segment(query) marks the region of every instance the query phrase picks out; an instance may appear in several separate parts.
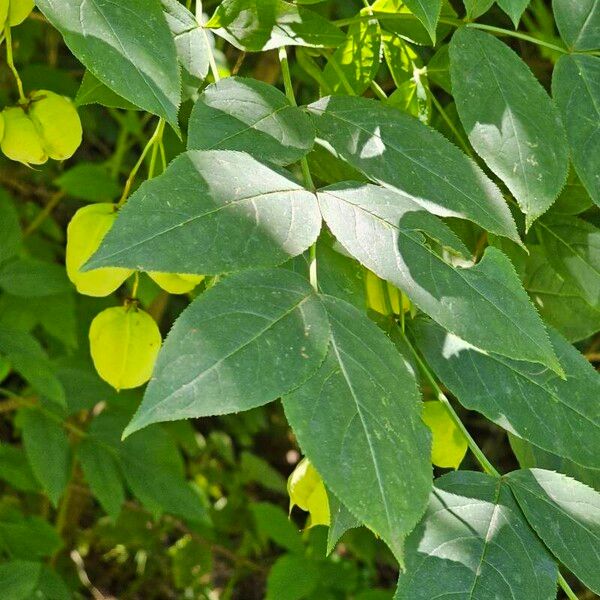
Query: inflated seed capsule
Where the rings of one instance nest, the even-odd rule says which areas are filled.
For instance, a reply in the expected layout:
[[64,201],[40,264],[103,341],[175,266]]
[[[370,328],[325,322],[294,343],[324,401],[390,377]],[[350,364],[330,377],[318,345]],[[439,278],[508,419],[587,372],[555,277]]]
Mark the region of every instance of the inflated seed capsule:
[[28,106],[29,116],[41,137],[43,145],[49,157],[56,160],[65,160],[71,157],[80,145],[82,140],[82,128],[80,119],[76,109],[70,99],[47,90],[39,90],[30,94],[30,102]]
[[8,20],[8,24],[12,27],[19,25],[27,18],[34,8],[34,0],[9,0]]
[[31,119],[21,106],[10,107],[3,110],[4,132],[0,146],[4,154],[10,159],[29,165],[40,165],[45,163],[48,159],[48,155],[44,147],[42,139]]
[[155,272],[148,272],[148,274],[154,282],[162,288],[162,289],[171,294],[185,294],[193,290],[205,277],[201,275],[177,274],[173,273]]
[[0,31],[4,31],[5,26],[8,18],[9,10],[9,0],[0,0]]
[[113,225],[117,215],[116,205],[108,203],[98,203],[86,206],[78,210],[71,220],[67,228],[66,267],[68,276],[81,294],[98,297],[107,296],[118,288],[134,271],[122,268],[101,268],[84,272],[79,270],[98,248],[104,237]]
[[290,511],[295,505],[303,510],[308,512],[310,516],[308,526],[323,525],[329,526],[330,522],[330,514],[329,503],[326,490],[323,482],[319,474],[307,458],[303,458],[298,464],[288,479],[287,486],[288,494],[290,498]]
[[157,324],[149,314],[138,308],[134,301],[125,306],[109,308],[98,314],[92,322],[89,333],[90,349],[93,361],[99,376],[117,390],[134,388],[142,385],[150,379],[162,340]]

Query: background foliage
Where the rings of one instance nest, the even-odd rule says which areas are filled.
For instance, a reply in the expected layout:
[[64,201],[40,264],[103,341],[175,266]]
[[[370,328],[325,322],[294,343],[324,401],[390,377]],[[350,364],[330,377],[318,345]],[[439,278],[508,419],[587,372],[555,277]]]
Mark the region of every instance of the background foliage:
[[[45,90],[74,99],[83,128],[83,142],[72,158],[32,167],[0,158],[0,598],[11,600],[38,598],[362,600],[454,598],[593,598],[600,590],[600,321],[600,3],[596,0],[373,0],[206,0],[204,4],[172,0],[36,0],[37,8],[20,24],[6,20],[0,90],[3,107],[33,107],[31,91]],[[117,309],[124,323],[133,315],[159,325],[163,343],[150,382],[156,336],[135,323],[130,338],[106,320],[89,329],[99,312]],[[5,154],[32,150],[22,128],[10,139],[8,125],[1,145]],[[58,140],[70,141],[77,123],[57,113]],[[30,11],[27,0],[4,0],[1,11]],[[74,213],[89,206],[85,223],[76,243]]]

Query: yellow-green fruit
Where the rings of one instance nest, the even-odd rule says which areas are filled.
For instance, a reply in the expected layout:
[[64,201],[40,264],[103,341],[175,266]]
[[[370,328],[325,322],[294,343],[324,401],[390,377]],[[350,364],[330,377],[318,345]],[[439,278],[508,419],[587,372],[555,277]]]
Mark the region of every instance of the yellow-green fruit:
[[21,107],[11,107],[6,109],[2,112],[4,124],[4,134],[0,146],[4,154],[10,159],[29,165],[39,165],[45,163],[48,159],[48,155],[44,148],[42,139],[32,121],[26,113]]
[[5,124],[4,117],[2,113],[0,113],[0,143],[4,136],[5,126]]
[[201,275],[177,274],[173,273],[153,272],[148,272],[148,274],[151,278],[156,283],[164,290],[171,294],[185,294],[193,290],[205,277]]
[[98,314],[91,323],[89,334],[91,355],[96,369],[101,378],[118,390],[138,387],[150,379],[162,341],[158,326],[150,315],[133,305],[109,308]]
[[29,115],[43,141],[44,147],[49,157],[56,160],[64,160],[70,158],[81,144],[82,138],[82,128],[80,119],[76,109],[71,101],[65,97],[46,90],[40,90],[30,94]]
[[8,18],[8,22],[11,27],[18,25],[26,19],[32,11],[34,7],[34,0],[10,0],[9,5]]
[[75,285],[79,293],[97,297],[107,296],[118,288],[134,271],[121,268],[102,268],[81,273],[80,268],[92,255],[98,248],[102,240],[113,224],[117,215],[114,204],[106,203],[99,203],[86,206],[78,210],[70,221],[67,230],[66,265],[68,277]]
[[287,487],[290,500],[290,511],[295,505],[303,510],[309,512],[309,518],[308,527],[319,525],[324,525],[329,526],[330,522],[330,512],[327,494],[324,484],[320,476],[308,459],[304,458],[296,467],[288,479]]

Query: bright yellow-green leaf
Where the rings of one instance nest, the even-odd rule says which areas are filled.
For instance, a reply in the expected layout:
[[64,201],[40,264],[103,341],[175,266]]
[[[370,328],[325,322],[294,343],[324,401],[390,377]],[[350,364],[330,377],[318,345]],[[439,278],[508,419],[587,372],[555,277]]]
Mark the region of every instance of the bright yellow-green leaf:
[[422,419],[432,432],[432,463],[437,466],[444,468],[452,468],[457,469],[465,456],[467,449],[467,440],[449,416],[448,412],[442,403],[438,401],[428,401],[424,403]]
[[320,476],[308,459],[304,458],[296,467],[288,479],[288,493],[290,497],[290,512],[294,505],[309,513],[309,520],[308,527],[319,525],[324,525],[329,526],[330,522],[330,515],[329,504],[326,489]]
[[97,249],[106,234],[112,226],[117,216],[115,205],[108,203],[99,203],[86,206],[78,210],[73,217],[67,228],[66,265],[68,277],[75,285],[79,293],[95,297],[107,296],[118,288],[134,271],[121,268],[102,268],[81,273],[80,268]]
[[92,322],[89,333],[91,355],[96,369],[101,378],[118,390],[138,387],[149,380],[162,342],[161,335],[157,325],[151,316],[132,303],[127,306],[109,308],[98,314]]
[[152,280],[164,290],[171,294],[185,294],[193,290],[205,277],[201,275],[196,275],[169,273],[157,272],[149,272],[148,274]]
[[401,311],[401,301],[403,312],[407,312],[410,308],[410,302],[406,296],[401,297],[400,290],[388,282],[381,279],[371,271],[367,270],[365,279],[368,307],[373,310],[386,316],[392,314],[400,315]]

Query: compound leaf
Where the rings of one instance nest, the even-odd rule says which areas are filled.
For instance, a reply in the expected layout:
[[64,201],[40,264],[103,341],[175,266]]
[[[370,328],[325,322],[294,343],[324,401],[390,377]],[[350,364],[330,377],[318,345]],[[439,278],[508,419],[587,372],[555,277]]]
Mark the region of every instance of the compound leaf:
[[153,422],[238,412],[271,402],[302,383],[316,371],[326,355],[329,331],[325,309],[307,281],[292,271],[281,270],[255,270],[230,276],[197,298],[181,315],[166,340],[141,406],[125,433],[129,434]]
[[451,597],[456,600],[487,600],[494,598],[553,600],[556,596],[557,567],[543,545],[529,527],[507,484],[501,479],[470,471],[456,471],[436,480],[427,511],[423,520],[407,540],[406,547],[407,570],[400,577],[395,600],[430,600],[434,598]]
[[327,357],[314,376],[283,400],[286,415],[302,449],[323,478],[326,484],[353,515],[384,539],[401,563],[403,538],[415,525],[422,513],[431,487],[430,440],[429,432],[420,419],[420,406],[415,374],[382,331],[363,314],[345,301],[324,295],[323,300],[330,320],[331,332]]
[[440,134],[422,123],[417,119],[376,101],[362,98],[341,96],[324,98],[308,107],[315,120],[317,135],[336,154],[376,182],[410,196],[429,211],[440,216],[451,216],[471,220],[492,232],[520,242],[515,224],[498,188],[489,180],[477,165]]
[[[496,248],[488,248],[480,263],[464,268],[451,264],[444,253],[444,247],[454,256],[467,256],[468,252],[452,231],[440,220],[426,211],[407,196],[369,184],[346,183],[327,187],[317,193],[324,218],[332,232],[344,247],[366,267],[404,291],[417,306],[446,328],[479,348],[511,357],[541,363],[562,372],[542,323],[525,292],[509,260]],[[484,328],[474,315],[487,315]]]

